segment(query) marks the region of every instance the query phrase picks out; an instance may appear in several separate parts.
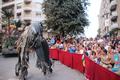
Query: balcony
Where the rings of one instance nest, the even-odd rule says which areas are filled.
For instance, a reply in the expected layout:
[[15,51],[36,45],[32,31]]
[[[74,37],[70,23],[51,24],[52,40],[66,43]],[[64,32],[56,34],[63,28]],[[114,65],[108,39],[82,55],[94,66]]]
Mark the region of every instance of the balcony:
[[31,12],[32,8],[29,6],[24,6],[24,11],[27,12]]
[[111,19],[111,21],[116,22],[118,17],[117,11],[113,11],[115,12],[112,12]]
[[119,23],[113,23],[111,26],[110,31],[117,28],[120,29],[119,25],[117,24]]
[[117,5],[114,5],[110,7],[110,11],[115,11],[117,9]]
[[106,19],[105,22],[105,27],[109,26],[110,24],[110,19]]
[[31,20],[32,19],[32,15],[30,14],[24,14],[23,16],[23,20]]
[[22,19],[24,20],[32,20],[32,18],[28,16],[27,16]]
[[22,9],[18,9],[17,8],[16,13],[21,13],[22,11]]
[[117,6],[117,1],[116,0],[112,0],[110,4],[110,10],[112,11],[116,10]]
[[8,0],[7,2],[3,2],[2,5],[2,7],[7,7],[15,4],[15,1],[13,0]]
[[32,0],[24,0],[25,3],[31,3]]

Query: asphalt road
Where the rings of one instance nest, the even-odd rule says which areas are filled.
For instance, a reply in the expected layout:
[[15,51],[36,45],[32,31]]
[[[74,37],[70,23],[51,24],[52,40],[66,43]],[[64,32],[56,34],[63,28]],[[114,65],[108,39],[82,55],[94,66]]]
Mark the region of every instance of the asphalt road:
[[[68,67],[67,67],[59,62],[60,61],[55,61],[54,65],[53,66],[53,70],[54,70],[52,74],[48,74],[45,76],[42,74],[41,69],[40,71],[37,67],[36,69],[35,63],[36,57],[33,55],[31,55],[30,60],[29,66],[30,64],[28,71],[29,71],[28,75],[27,80],[85,80],[85,76],[84,78],[83,74],[79,73],[79,72]],[[1,56],[0,57],[0,80],[18,80],[18,77],[15,76],[15,72],[14,67],[15,69],[15,65],[17,62],[17,57],[11,57],[5,58]]]

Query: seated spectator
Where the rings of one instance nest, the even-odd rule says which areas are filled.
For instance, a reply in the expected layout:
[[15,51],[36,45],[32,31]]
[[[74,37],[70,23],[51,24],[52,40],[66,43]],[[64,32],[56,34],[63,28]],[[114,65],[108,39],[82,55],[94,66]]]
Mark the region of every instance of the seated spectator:
[[114,65],[112,69],[112,71],[117,73],[120,72],[120,53],[117,51],[116,51],[113,56]]
[[103,67],[108,68],[112,68],[112,65],[110,64],[111,62],[108,58],[108,56],[106,51],[102,46],[101,48],[100,56],[101,62],[100,63]]
[[87,53],[89,57],[92,55],[92,51],[90,47],[87,48]]
[[66,42],[64,42],[63,45],[64,49],[62,50],[67,51],[68,49],[68,45],[67,47],[68,43]]
[[55,37],[52,37],[50,41],[50,44],[53,45],[56,43]]
[[78,44],[77,49],[76,53],[77,52],[79,54],[84,54],[85,50],[84,46],[82,44]]
[[75,45],[71,45],[68,49],[69,52],[71,53],[75,53],[76,52],[76,48]]
[[95,51],[92,51],[92,55],[90,57],[93,61],[97,62],[97,58],[96,53]]
[[63,42],[61,42],[58,46],[59,49],[64,49]]

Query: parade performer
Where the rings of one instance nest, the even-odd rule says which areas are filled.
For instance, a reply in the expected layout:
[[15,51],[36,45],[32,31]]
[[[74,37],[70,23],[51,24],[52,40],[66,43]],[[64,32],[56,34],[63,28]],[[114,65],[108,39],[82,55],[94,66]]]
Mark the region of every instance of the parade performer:
[[20,74],[20,78],[24,80],[26,79],[28,73],[27,68],[28,70],[29,53],[29,49],[31,49],[35,51],[37,56],[36,64],[38,68],[42,69],[42,71],[45,75],[47,71],[48,72],[52,72],[52,67],[51,69],[52,64],[49,58],[49,47],[47,41],[44,39],[43,34],[43,28],[42,23],[38,22],[35,22],[31,24],[29,23],[27,24],[23,32],[19,38],[17,42],[17,49],[19,54],[18,55],[18,63],[16,65],[15,70],[16,76],[19,76]]

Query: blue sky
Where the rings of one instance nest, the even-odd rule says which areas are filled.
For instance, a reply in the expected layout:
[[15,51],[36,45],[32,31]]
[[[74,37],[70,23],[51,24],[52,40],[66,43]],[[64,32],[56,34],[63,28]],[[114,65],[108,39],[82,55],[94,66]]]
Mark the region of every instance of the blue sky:
[[86,37],[90,38],[91,37],[95,37],[97,35],[97,31],[99,26],[98,17],[100,9],[101,0],[90,0],[90,6],[88,8],[88,13],[90,24],[85,30],[85,33]]

